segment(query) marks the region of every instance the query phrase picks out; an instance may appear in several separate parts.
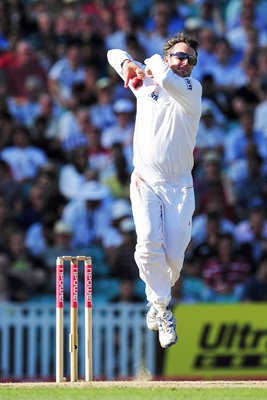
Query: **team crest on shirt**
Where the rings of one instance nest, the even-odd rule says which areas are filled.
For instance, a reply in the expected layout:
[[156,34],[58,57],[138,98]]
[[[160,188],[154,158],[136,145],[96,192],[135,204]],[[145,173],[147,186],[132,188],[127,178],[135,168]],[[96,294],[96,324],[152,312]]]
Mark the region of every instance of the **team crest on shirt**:
[[187,88],[187,90],[191,90],[192,92],[192,84],[190,79],[188,78],[184,78]]

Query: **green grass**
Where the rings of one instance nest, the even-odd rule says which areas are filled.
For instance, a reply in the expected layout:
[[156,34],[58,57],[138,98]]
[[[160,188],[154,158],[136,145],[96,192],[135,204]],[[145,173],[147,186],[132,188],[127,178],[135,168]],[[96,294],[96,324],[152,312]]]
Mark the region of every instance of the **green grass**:
[[179,400],[218,400],[244,400],[248,399],[253,400],[267,400],[267,389],[263,388],[185,388],[107,388],[99,388],[79,387],[75,388],[61,387],[29,387],[25,388],[18,386],[17,388],[13,386],[12,388],[0,387],[0,400],[7,400],[14,399],[19,400],[58,400],[62,399],[67,400],[69,399],[74,400],[106,400],[137,400],[141,399],[158,400],[170,400],[174,399]]

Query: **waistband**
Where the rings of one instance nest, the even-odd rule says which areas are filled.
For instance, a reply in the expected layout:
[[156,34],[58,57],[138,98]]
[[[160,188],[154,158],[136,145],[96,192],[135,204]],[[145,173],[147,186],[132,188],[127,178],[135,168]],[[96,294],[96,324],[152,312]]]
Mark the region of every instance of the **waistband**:
[[192,173],[190,172],[186,172],[179,174],[163,174],[145,171],[140,172],[139,170],[135,169],[134,168],[133,174],[135,174],[145,181],[152,183],[150,184],[162,183],[177,184],[185,186],[193,186],[193,182]]

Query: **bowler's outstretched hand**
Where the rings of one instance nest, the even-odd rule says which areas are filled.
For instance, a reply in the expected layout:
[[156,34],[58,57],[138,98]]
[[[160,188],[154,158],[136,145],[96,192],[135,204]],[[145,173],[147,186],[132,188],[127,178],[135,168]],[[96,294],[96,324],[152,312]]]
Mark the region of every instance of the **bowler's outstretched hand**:
[[[144,71],[135,63],[133,61],[129,61],[125,66],[123,70],[124,80],[124,88],[128,88],[130,82],[134,88],[136,88],[142,86],[141,81],[143,82],[145,75]],[[134,78],[138,78],[134,80],[133,81]]]

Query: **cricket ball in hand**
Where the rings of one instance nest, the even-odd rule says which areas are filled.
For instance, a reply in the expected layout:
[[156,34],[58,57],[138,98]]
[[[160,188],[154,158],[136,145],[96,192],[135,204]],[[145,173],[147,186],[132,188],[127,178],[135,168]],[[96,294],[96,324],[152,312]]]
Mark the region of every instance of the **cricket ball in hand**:
[[142,79],[138,78],[139,77],[135,77],[131,79],[131,84],[134,89],[136,89],[140,88],[143,84],[143,83]]

